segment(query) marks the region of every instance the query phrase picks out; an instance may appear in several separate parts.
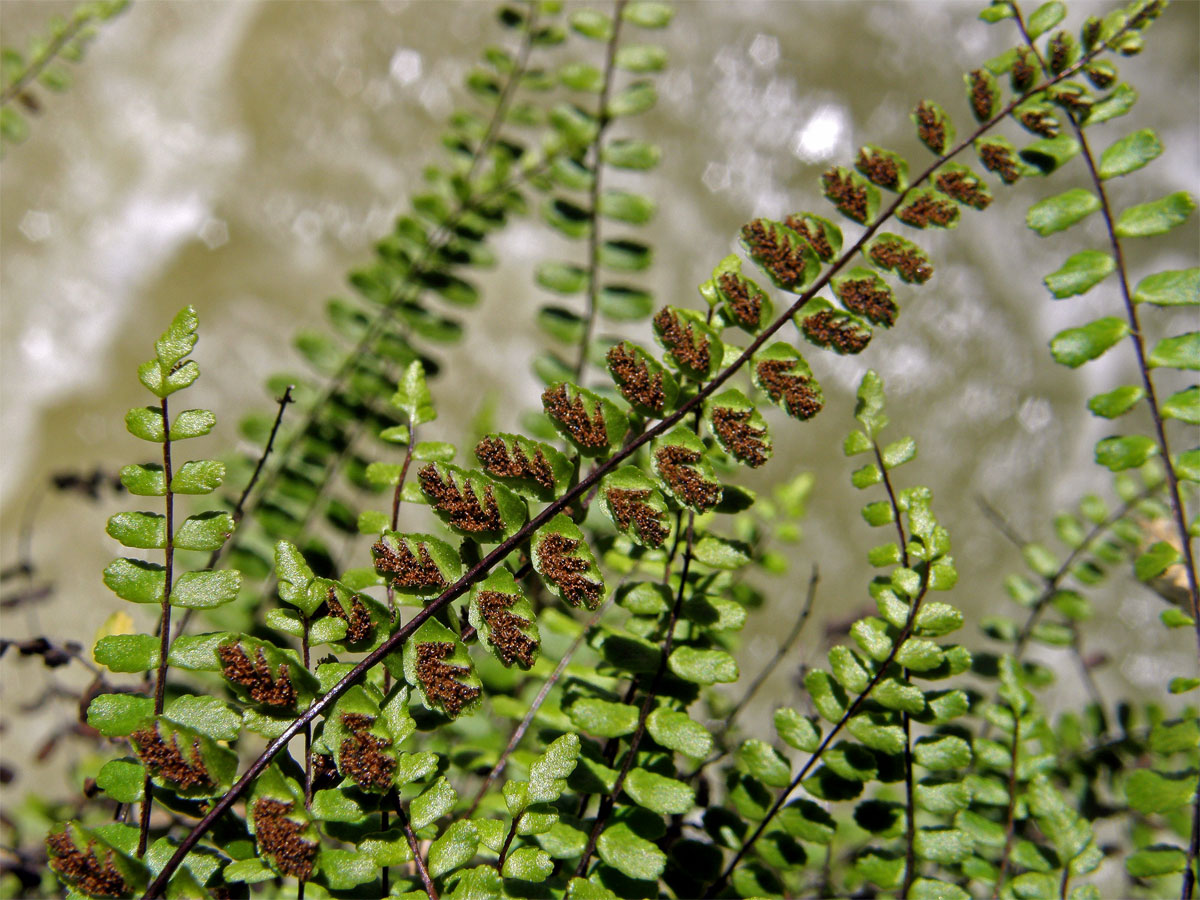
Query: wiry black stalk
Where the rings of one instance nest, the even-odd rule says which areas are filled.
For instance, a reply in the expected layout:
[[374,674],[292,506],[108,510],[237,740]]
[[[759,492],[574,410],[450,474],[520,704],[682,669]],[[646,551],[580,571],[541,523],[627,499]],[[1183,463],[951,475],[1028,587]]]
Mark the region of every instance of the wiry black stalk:
[[413,856],[414,863],[423,886],[429,900],[438,900],[438,896],[424,861],[421,856],[419,844],[408,817],[400,801],[398,793],[393,793],[397,818],[405,835]]
[[689,512],[679,589],[669,617],[659,663],[640,710],[637,725],[631,737],[622,767],[612,789],[602,797],[595,821],[576,872],[576,877],[585,877],[590,859],[600,835],[610,816],[627,777],[633,766],[640,743],[645,733],[646,723],[665,672],[673,646],[674,635],[685,593],[694,540],[694,512]]
[[745,365],[767,340],[777,332],[852,259],[883,224],[891,218],[910,193],[924,183],[936,169],[974,143],[975,139],[1002,121],[1027,97],[1075,74],[1099,52],[1099,48],[1059,74],[1018,97],[920,173],[849,249],[770,325],[759,334],[734,361],[675,410],[627,444],[525,524],[516,533],[495,547],[491,552],[368,655],[269,744],[231,788],[192,829],[142,895],[147,900],[157,896],[193,846],[211,828],[217,817],[236,803],[256,778],[307,722],[311,722],[389,653],[399,650],[417,628],[456,599],[566,507],[583,496],[606,475],[644,445],[676,425]]
[[603,162],[602,155],[604,137],[611,120],[608,111],[608,105],[615,72],[615,59],[620,36],[622,20],[621,13],[628,0],[616,0],[613,15],[613,31],[607,43],[602,86],[598,101],[597,120],[597,130],[590,149],[592,156],[592,179],[589,193],[588,218],[587,297],[583,332],[579,341],[578,354],[574,372],[576,382],[580,381],[588,356],[588,349],[594,325],[599,284],[600,217],[598,208],[601,195]]
[[1017,779],[1017,769],[1020,741],[1020,714],[1010,703],[1014,720],[1014,730],[1011,738],[1012,742],[1008,786],[1008,802],[1005,825],[1005,841],[999,865],[999,871],[992,896],[993,900],[998,900],[1005,878],[1013,843],[1015,839],[1015,818]]

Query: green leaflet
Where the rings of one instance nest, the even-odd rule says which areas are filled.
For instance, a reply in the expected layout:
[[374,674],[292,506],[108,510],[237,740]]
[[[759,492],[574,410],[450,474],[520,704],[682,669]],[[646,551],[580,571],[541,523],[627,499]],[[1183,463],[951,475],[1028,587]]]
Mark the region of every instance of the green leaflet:
[[1177,306],[1200,305],[1200,267],[1184,270],[1167,271],[1148,276],[1139,282],[1134,293],[1133,301],[1149,303],[1160,306]]
[[403,675],[408,684],[417,689],[420,699],[428,709],[440,711],[452,719],[475,710],[482,695],[481,683],[475,673],[468,653],[456,634],[435,619],[429,619],[421,625],[403,647]]
[[1074,254],[1066,260],[1059,270],[1047,276],[1042,280],[1056,300],[1085,293],[1113,272],[1117,265],[1110,254],[1094,250],[1085,250]]
[[1098,167],[1099,176],[1104,180],[1128,174],[1141,168],[1162,154],[1163,148],[1156,134],[1151,129],[1141,129],[1115,142],[1106,149],[1101,156]]
[[1190,194],[1180,191],[1152,202],[1128,208],[1119,215],[1114,227],[1117,237],[1146,237],[1165,233],[1185,222],[1197,204]]
[[1058,195],[1038,202],[1027,212],[1026,221],[1028,226],[1042,236],[1046,236],[1068,228],[1092,213],[1100,209],[1100,202],[1093,192],[1080,188],[1075,188]]
[[1056,361],[1073,369],[1100,356],[1129,333],[1129,328],[1125,320],[1114,317],[1106,317],[1079,328],[1068,329],[1055,336],[1051,342],[1051,351]]
[[472,588],[468,614],[470,622],[476,629],[481,640],[506,667],[516,662],[522,669],[528,669],[536,662],[540,647],[540,636],[533,607],[508,570],[501,566]]

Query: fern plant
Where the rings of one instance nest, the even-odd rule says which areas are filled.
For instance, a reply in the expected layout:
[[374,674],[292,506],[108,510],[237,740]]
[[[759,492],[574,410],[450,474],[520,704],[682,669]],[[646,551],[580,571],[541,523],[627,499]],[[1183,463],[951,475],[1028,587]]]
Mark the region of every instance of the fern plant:
[[[163,562],[118,559],[104,577],[121,598],[160,605],[157,633],[105,635],[92,655],[111,671],[143,674],[142,691],[100,693],[86,707],[89,725],[130,748],[99,771],[95,785],[113,820],[89,816],[55,825],[46,841],[49,867],[75,895],[98,896],[705,897],[749,896],[1096,897],[1105,864],[1123,862],[1128,893],[1194,895],[1200,825],[1197,710],[1173,702],[1054,716],[1042,696],[1056,678],[1027,652],[1034,643],[1071,647],[1085,678],[1090,670],[1082,643],[1091,590],[1119,565],[1161,590],[1181,572],[1185,602],[1163,614],[1164,626],[1200,629],[1187,485],[1200,480],[1194,449],[1172,454],[1167,422],[1200,423],[1196,387],[1159,385],[1159,371],[1197,369],[1198,333],[1169,334],[1149,345],[1138,305],[1194,307],[1200,300],[1197,268],[1149,275],[1132,290],[1121,241],[1165,232],[1186,220],[1195,202],[1184,192],[1117,212],[1105,185],[1157,156],[1158,138],[1140,130],[1095,155],[1088,130],[1129,110],[1137,94],[1119,79],[1112,53],[1135,54],[1163,3],[1143,0],[1063,31],[1064,4],[1050,1],[1028,16],[1011,0],[992,2],[981,18],[1014,25],[1017,45],[964,76],[974,128],[957,140],[950,112],[929,99],[916,103],[911,121],[929,156],[922,165],[874,143],[820,178],[828,208],[744,224],[738,253],[717,261],[693,305],[676,296],[655,312],[648,292],[610,276],[647,267],[650,245],[622,230],[650,219],[655,207],[634,191],[605,187],[610,169],[649,170],[659,155],[651,144],[609,131],[617,117],[650,109],[662,49],[627,41],[671,22],[664,3],[618,0],[611,12],[571,7],[562,27],[553,1],[501,8],[500,20],[519,35],[516,52],[489,51],[490,72],[470,76],[493,117],[457,116],[449,163],[406,217],[353,282],[378,311],[335,302],[328,311],[353,348],[319,335],[298,342],[328,380],[299,386],[301,417],[229,510],[200,511],[175,526],[175,496],[213,492],[225,474],[217,461],[173,465],[173,444],[213,427],[205,410],[168,415],[167,396],[195,381],[195,312],[181,311],[138,374],[160,405],[130,411],[127,429],[161,447],[162,464],[130,466],[121,475],[131,493],[163,498],[163,512],[118,513],[108,531],[125,545],[163,552]],[[741,681],[737,632],[761,609],[791,624],[783,652],[807,623],[819,577],[813,569],[804,605],[784,610],[761,576],[786,574],[812,479],[793,473],[770,497],[735,483],[774,458],[773,431],[817,416],[826,400],[803,348],[852,356],[885,334],[936,264],[914,237],[990,206],[991,188],[966,153],[1002,184],[1054,173],[1079,157],[1091,185],[1038,199],[1026,221],[1044,236],[1101,212],[1109,248],[1076,250],[1045,283],[1060,300],[1114,280],[1122,312],[1059,333],[1050,352],[1073,369],[1130,337],[1142,382],[1093,396],[1088,409],[1113,421],[1144,402],[1150,431],[1103,438],[1096,460],[1116,473],[1117,511],[1090,496],[1054,523],[1067,557],[1015,534],[1031,573],[1007,584],[1026,622],[996,616],[979,623],[991,644],[972,646],[952,594],[960,577],[930,488],[903,477],[918,440],[890,432],[881,375],[866,372],[843,449],[866,527],[884,530],[864,555],[875,614],[855,618],[822,667],[805,667],[803,707],[774,710],[774,735],[744,735],[736,721],[781,651],[733,704],[715,687]],[[582,259],[541,263],[537,283],[584,304],[542,308],[537,320],[562,347],[534,363],[546,386],[525,435],[487,430],[472,447],[436,438],[436,362],[413,343],[458,333],[423,300],[428,289],[455,303],[476,299],[457,269],[487,260],[484,239],[522,209],[525,182],[548,193],[541,212],[552,229],[585,242]],[[548,86],[533,52],[565,41],[568,27],[601,56],[571,58],[556,73],[574,99],[546,110],[517,100],[520,89]],[[215,568],[234,528],[245,533],[235,556],[267,589],[242,590],[238,570]],[[318,514],[358,541],[345,562],[309,526]],[[171,626],[172,607],[201,611],[213,631]],[[513,119],[549,130],[530,146],[502,132]],[[647,319],[640,339],[598,336],[598,327]],[[209,552],[208,567],[176,575],[176,551]],[[1020,149],[999,131],[1011,119],[1038,138]],[[372,498],[332,494],[339,470]],[[1193,671],[1170,682],[1170,696],[1200,687]],[[267,440],[268,453],[291,396],[287,390]]]

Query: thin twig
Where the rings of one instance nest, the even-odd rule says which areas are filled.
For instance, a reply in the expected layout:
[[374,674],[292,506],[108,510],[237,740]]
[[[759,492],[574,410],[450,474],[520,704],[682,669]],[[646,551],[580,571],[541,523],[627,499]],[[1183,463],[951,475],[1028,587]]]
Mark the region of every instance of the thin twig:
[[429,900],[438,900],[438,895],[421,854],[419,844],[408,817],[400,801],[398,793],[394,793],[397,820],[400,824],[408,842],[420,878]]
[[1009,863],[1009,859],[1015,837],[1015,817],[1018,761],[1020,742],[1020,714],[1010,703],[1014,720],[1014,731],[1012,737],[1010,768],[1008,787],[1008,802],[1005,829],[1005,842],[1002,852],[999,871],[992,896],[994,900],[999,898]]

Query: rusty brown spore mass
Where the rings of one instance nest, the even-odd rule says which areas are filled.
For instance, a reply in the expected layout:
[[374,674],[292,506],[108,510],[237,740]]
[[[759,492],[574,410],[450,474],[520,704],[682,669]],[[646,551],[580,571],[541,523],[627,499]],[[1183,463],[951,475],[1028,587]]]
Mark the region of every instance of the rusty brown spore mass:
[[619,528],[626,531],[633,523],[645,544],[655,548],[660,547],[669,533],[669,528],[662,523],[666,518],[665,512],[654,508],[647,501],[653,492],[647,489],[631,489],[609,488],[605,493],[605,498],[617,522]]
[[582,447],[590,449],[600,449],[608,445],[608,432],[601,405],[597,404],[593,412],[589,415],[582,394],[570,400],[566,384],[561,384],[554,388],[546,388],[541,397],[545,413],[564,426],[574,441]]
[[766,429],[751,425],[752,411],[721,407],[717,407],[712,410],[711,417],[714,430],[725,447],[739,460],[752,467],[759,467],[768,460],[769,446],[765,439]]
[[221,661],[223,674],[227,679],[244,687],[254,701],[270,706],[281,707],[292,706],[296,700],[296,693],[286,663],[279,663],[277,676],[273,676],[262,646],[256,648],[253,664],[240,644],[236,643],[217,647],[217,653]]
[[663,372],[657,372],[652,375],[646,362],[627,349],[624,344],[616,344],[608,352],[606,359],[621,394],[630,403],[652,411],[656,415],[661,415],[665,410],[665,393],[663,387]]
[[557,587],[566,601],[575,606],[583,605],[592,610],[599,605],[603,591],[603,584],[585,576],[590,567],[589,561],[572,555],[580,545],[580,541],[555,532],[549,532],[537,544],[540,573]]
[[369,730],[375,722],[374,717],[358,713],[342,713],[340,717],[342,724],[351,734],[341,742],[339,757],[341,767],[357,784],[370,789],[385,791],[391,787],[396,760],[384,751],[392,742],[371,734]]
[[420,544],[416,556],[404,542],[399,542],[395,549],[382,540],[375,543],[372,548],[375,559],[375,568],[382,573],[392,576],[391,581],[392,586],[398,588],[435,589],[444,587],[448,584],[424,543]]
[[672,354],[682,367],[690,370],[694,373],[707,373],[710,363],[710,345],[708,337],[702,333],[697,338],[691,323],[683,324],[679,315],[669,308],[664,308],[655,316],[653,321],[668,351]]
[[485,485],[482,503],[468,477],[460,490],[452,475],[448,473],[443,480],[436,464],[430,463],[418,471],[418,479],[423,493],[430,498],[435,509],[447,517],[454,527],[472,534],[501,532],[504,527],[503,519],[491,485]]
[[252,802],[256,841],[262,854],[273,861],[281,873],[305,881],[311,878],[318,847],[318,843],[302,838],[306,826],[287,817],[294,807],[294,803],[260,796]]
[[475,455],[487,473],[498,478],[530,479],[549,492],[554,489],[553,469],[540,448],[535,448],[535,455],[531,460],[521,446],[515,443],[510,454],[503,439],[496,437],[485,437],[476,446]]
[[427,697],[434,705],[439,706],[452,717],[457,716],[464,707],[478,698],[481,692],[479,688],[463,683],[460,679],[469,672],[468,668],[447,663],[442,661],[453,653],[454,646],[452,642],[434,641],[417,643],[417,676]]
[[823,404],[811,386],[811,381],[808,377],[790,374],[794,362],[789,360],[763,360],[756,365],[756,372],[759,383],[774,402],[783,402],[789,414],[794,417],[803,420],[810,419],[820,411]]
[[491,590],[480,590],[476,599],[480,614],[488,625],[488,639],[498,652],[505,665],[511,665],[515,660],[527,669],[535,662],[539,641],[525,632],[531,624],[530,620],[511,612],[510,608],[518,600],[519,596]]
[[679,445],[668,444],[658,449],[654,454],[658,470],[676,496],[686,504],[700,510],[711,508],[720,500],[722,489],[719,483],[707,481],[692,466],[701,459],[702,454]]

